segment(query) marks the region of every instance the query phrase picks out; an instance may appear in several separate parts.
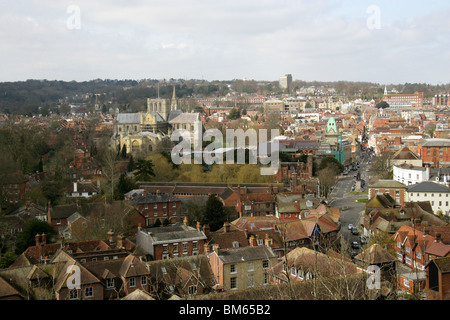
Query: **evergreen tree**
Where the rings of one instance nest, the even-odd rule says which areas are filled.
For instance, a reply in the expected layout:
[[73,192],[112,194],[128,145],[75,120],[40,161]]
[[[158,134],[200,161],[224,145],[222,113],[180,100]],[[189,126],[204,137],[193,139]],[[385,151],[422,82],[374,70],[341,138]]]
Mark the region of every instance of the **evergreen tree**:
[[150,181],[152,176],[153,178],[155,175],[153,168],[153,164],[151,160],[146,160],[138,159],[134,165],[134,172],[136,181]]
[[127,166],[127,170],[128,172],[132,172],[134,168],[134,160],[132,155],[130,155],[129,161]]
[[18,233],[16,241],[16,253],[20,254],[24,251],[30,246],[35,246],[35,238],[36,234],[40,234],[45,233],[47,236],[47,243],[51,242],[52,238],[56,233],[52,226],[46,222],[33,218],[28,220],[22,232]]
[[210,224],[210,231],[215,231],[221,228],[226,221],[227,217],[223,204],[216,195],[210,195],[206,203],[205,211],[203,219],[202,224]]

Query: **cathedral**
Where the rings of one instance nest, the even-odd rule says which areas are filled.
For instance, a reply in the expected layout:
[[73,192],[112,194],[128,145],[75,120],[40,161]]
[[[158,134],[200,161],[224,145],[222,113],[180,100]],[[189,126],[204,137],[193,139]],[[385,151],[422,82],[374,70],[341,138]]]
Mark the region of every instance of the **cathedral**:
[[153,99],[147,98],[147,111],[144,113],[119,113],[114,122],[114,132],[112,138],[112,146],[122,148],[125,144],[127,152],[138,158],[147,156],[153,151],[158,143],[165,139],[169,139],[173,131],[179,129],[184,129],[193,132],[195,121],[200,121],[200,113],[183,113],[178,106],[174,86],[172,100],[159,98]]

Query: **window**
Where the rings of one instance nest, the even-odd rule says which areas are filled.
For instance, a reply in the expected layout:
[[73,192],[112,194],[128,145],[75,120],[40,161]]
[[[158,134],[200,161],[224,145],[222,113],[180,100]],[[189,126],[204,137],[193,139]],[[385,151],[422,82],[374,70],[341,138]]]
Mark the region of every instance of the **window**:
[[405,249],[407,253],[410,253],[411,251],[409,246],[405,246]]
[[247,271],[250,272],[254,271],[254,262],[248,262],[247,267]]
[[197,287],[196,285],[192,285],[188,287],[188,294],[191,295],[195,295],[197,292]]
[[231,279],[230,277],[230,289],[237,289],[237,279],[236,277],[232,277]]
[[85,288],[85,296],[86,298],[90,298],[93,297],[93,289],[92,287],[89,287]]
[[71,300],[78,299],[78,291],[77,289],[73,289],[69,291],[69,299]]
[[237,241],[233,241],[232,244],[233,248],[238,248],[239,246],[239,242]]
[[187,254],[188,248],[188,244],[189,243],[185,242],[182,244],[183,250],[183,254]]
[[236,265],[235,264],[231,264],[230,267],[230,273],[236,273],[237,272],[236,267]]
[[130,280],[130,287],[135,287],[136,283],[135,282],[135,277],[131,277]]
[[199,248],[197,246],[198,242],[197,241],[193,241],[193,250],[197,250]]
[[421,252],[417,251],[416,254],[416,258],[421,260],[422,259],[422,255]]
[[167,244],[163,244],[163,253],[167,253],[168,251],[168,245]]
[[403,280],[403,284],[404,286],[409,288],[410,286],[410,281],[408,279],[404,278]]
[[173,244],[173,250],[174,252],[178,252],[178,243],[174,243],[176,244]]
[[147,277],[145,276],[141,276],[141,285],[143,286],[147,285]]
[[263,260],[262,265],[263,265],[263,269],[268,269],[269,267],[269,261],[267,260]]
[[115,279],[106,279],[106,288],[109,289],[114,288],[115,285],[114,280]]

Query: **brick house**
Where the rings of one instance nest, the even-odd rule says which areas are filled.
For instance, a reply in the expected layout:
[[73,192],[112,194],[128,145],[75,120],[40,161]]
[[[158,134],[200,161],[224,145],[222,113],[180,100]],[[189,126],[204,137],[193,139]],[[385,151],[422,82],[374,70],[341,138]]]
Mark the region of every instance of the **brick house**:
[[407,187],[406,185],[394,180],[387,180],[381,179],[371,185],[369,181],[368,192],[368,199],[372,199],[375,195],[388,194],[395,200],[395,205],[403,205],[407,198]]
[[428,300],[450,300],[450,257],[444,257],[431,260],[426,266],[426,284],[425,289]]
[[251,245],[247,247],[228,249],[220,249],[216,245],[214,249],[208,256],[212,271],[213,271],[217,285],[215,288],[221,291],[244,290],[245,289],[261,287],[265,285],[269,285],[269,270],[277,261],[277,256],[268,245],[259,246]]
[[417,151],[422,160],[424,165],[428,165],[432,167],[442,167],[450,165],[450,139],[424,139],[418,143]]
[[23,200],[25,196],[30,190],[30,186],[29,179],[23,175],[18,173],[9,174],[5,179],[5,183],[3,185],[3,192],[4,197],[8,203],[12,204],[16,204]]
[[181,205],[181,200],[171,195],[167,194],[163,194],[158,191],[156,194],[148,194],[144,191],[144,195],[139,195],[133,198],[132,203],[145,219],[145,226],[153,226],[158,219],[162,222],[167,219],[169,223],[174,223],[178,222],[177,212]]
[[136,236],[136,244],[146,252],[154,260],[162,260],[180,257],[198,255],[204,253],[204,245],[207,238],[203,231],[201,230],[198,224],[196,229],[187,225],[187,219],[185,218],[183,223],[162,227],[145,228],[139,227]]
[[151,295],[161,299],[167,299],[175,295],[184,298],[189,298],[198,295],[206,294],[212,291],[215,284],[214,275],[206,255],[199,255],[195,256],[188,256],[180,258],[165,260],[150,261],[145,263],[149,271],[149,288]]
[[393,239],[395,242],[394,248],[398,260],[402,263],[411,268],[423,271],[425,270],[425,266],[429,263],[431,255],[427,254],[431,246],[437,242],[441,241],[441,234],[437,233],[434,237],[430,232],[430,227],[423,228],[406,225],[402,225],[394,235]]
[[422,271],[420,272],[413,272],[403,273],[398,275],[397,285],[397,289],[413,295],[419,294],[423,294],[423,291],[425,287],[426,281],[426,273]]
[[[63,250],[61,250],[54,258],[52,262],[55,268],[59,263],[62,267],[56,269],[55,282],[53,289],[55,294],[56,300],[103,300],[103,286],[100,280],[80,263],[79,263]],[[79,287],[70,287],[70,285],[76,284],[76,277],[79,274]],[[73,278],[75,282],[71,282]]]

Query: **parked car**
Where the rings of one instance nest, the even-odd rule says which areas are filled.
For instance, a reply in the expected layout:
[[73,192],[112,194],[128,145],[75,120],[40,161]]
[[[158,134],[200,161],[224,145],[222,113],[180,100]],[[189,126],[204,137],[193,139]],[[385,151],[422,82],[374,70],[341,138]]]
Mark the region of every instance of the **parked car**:
[[348,226],[348,230],[352,230],[354,227],[354,225],[353,224],[349,224]]
[[366,238],[364,236],[360,236],[360,240],[361,244],[366,244],[367,242]]
[[351,230],[351,233],[354,235],[358,235],[359,233],[358,229],[355,227],[354,226]]
[[356,185],[353,185],[351,189],[351,191],[355,191],[356,187]]
[[352,242],[352,248],[355,249],[359,249],[359,243],[357,241],[353,241],[355,242]]

